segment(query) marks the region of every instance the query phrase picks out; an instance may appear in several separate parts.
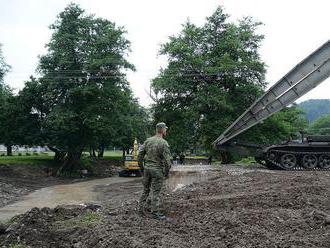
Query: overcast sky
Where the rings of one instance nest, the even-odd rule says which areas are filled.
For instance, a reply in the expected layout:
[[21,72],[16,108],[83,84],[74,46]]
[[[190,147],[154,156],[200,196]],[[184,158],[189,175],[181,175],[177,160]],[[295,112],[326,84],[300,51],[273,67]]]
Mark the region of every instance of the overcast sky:
[[[135,95],[144,106],[152,102],[147,93],[149,89],[151,79],[155,77],[161,66],[165,65],[166,58],[157,56],[160,44],[166,42],[169,36],[179,33],[181,26],[188,18],[195,24],[202,25],[206,17],[211,15],[218,5],[222,5],[233,21],[245,16],[251,16],[265,24],[259,31],[266,36],[260,51],[263,60],[268,65],[267,74],[267,81],[273,84],[278,80],[294,66],[314,50],[330,39],[330,1],[326,0],[206,0],[84,0],[76,1],[56,0],[0,0],[0,41],[6,62],[12,66],[11,72],[6,76],[5,80],[12,88],[19,89],[24,86],[24,81],[34,74],[38,61],[38,56],[45,53],[45,44],[49,41],[51,33],[48,26],[54,22],[58,13],[62,11],[70,2],[78,3],[87,13],[108,19],[127,29],[127,37],[132,43],[132,50],[129,59],[137,68],[136,72],[127,74]],[[312,91],[307,94],[298,101],[314,98],[330,99],[330,78]]]

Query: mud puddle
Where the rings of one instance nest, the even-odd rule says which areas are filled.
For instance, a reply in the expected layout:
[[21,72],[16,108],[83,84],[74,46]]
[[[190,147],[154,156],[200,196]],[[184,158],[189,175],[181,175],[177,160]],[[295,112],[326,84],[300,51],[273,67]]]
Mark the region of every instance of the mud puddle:
[[168,191],[175,191],[184,187],[191,184],[200,182],[205,181],[215,176],[215,172],[220,169],[218,168],[213,166],[207,165],[179,165],[181,166],[176,166],[172,167],[171,175],[167,181],[166,182],[166,187]]
[[[139,195],[142,189],[141,178],[136,178],[132,177],[128,178],[114,177],[97,179],[78,183],[59,185],[43,188],[25,196],[19,201],[9,205],[0,208],[0,221],[5,221],[18,214],[21,214],[35,207],[41,208],[46,207],[53,208],[59,205],[65,205],[89,203],[102,203],[103,199],[107,198],[111,201],[117,201],[116,197],[125,200],[132,192],[136,195]],[[194,166],[184,165],[172,167],[170,178],[166,182],[165,188],[169,191],[175,191],[184,187],[185,186],[190,184],[207,180],[215,175],[216,168],[211,166],[203,165]],[[109,193],[105,194],[104,190],[99,190],[103,188]]]

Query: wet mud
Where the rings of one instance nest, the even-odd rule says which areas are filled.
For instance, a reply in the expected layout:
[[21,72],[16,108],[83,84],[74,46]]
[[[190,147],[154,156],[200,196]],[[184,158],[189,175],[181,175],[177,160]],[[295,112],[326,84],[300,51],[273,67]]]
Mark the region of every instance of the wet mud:
[[0,165],[0,207],[2,207],[17,200],[22,196],[28,194],[28,193],[41,188],[53,185],[72,182],[72,180],[62,179],[51,176],[47,174],[46,167],[39,167],[27,165]]
[[[115,208],[120,207],[122,203],[128,199],[137,199],[135,196],[139,195],[142,189],[142,178],[130,177],[118,177],[110,177],[73,183],[67,180],[65,184],[62,179],[62,184],[42,188],[34,191],[28,194],[29,190],[21,191],[22,194],[27,193],[17,201],[2,207],[0,207],[0,222],[6,221],[18,214],[22,214],[35,207],[42,208],[53,208],[59,205],[77,205],[87,203],[93,203],[100,204],[108,201]],[[187,185],[197,182],[205,181],[206,180],[213,175],[214,167],[206,166],[182,166],[174,168],[169,179],[165,181],[165,190],[170,192],[175,191]],[[48,178],[53,180],[55,184],[55,178]]]
[[140,182],[134,180],[126,183],[119,183],[111,188],[104,185],[95,188],[100,197],[101,207],[73,206],[62,206],[54,209],[44,208],[37,208],[16,218],[12,223],[4,228],[0,237],[0,247],[5,247],[18,241],[32,247],[181,247],[307,247],[329,247],[330,239],[330,173],[319,171],[312,172],[292,171],[272,171],[256,168],[251,169],[234,166],[228,166],[212,172],[212,176],[205,181],[195,182],[187,186],[174,189],[167,186],[164,195],[164,212],[168,218],[165,222],[153,219],[149,216],[139,216],[136,210],[138,197],[141,191]]

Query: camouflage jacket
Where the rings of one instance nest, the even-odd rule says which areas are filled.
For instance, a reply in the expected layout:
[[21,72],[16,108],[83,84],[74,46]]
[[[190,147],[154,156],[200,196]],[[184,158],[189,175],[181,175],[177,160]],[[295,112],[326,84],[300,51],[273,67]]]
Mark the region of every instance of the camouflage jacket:
[[139,161],[142,162],[144,158],[145,163],[144,167],[147,168],[158,168],[162,169],[166,177],[171,167],[171,156],[168,143],[166,140],[156,135],[155,136],[148,138],[144,143],[139,153]]

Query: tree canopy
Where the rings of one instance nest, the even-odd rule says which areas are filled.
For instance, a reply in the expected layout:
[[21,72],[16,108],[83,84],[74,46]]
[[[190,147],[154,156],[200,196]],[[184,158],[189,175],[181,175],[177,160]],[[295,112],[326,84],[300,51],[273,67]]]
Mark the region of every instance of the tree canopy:
[[[68,153],[63,168],[68,171],[74,170],[79,164],[79,160],[83,150],[89,146],[97,147],[120,143],[124,146],[123,142],[132,144],[135,135],[145,135],[146,126],[140,126],[140,133],[135,132],[135,123],[144,123],[141,119],[145,117],[143,110],[134,98],[126,78],[126,70],[134,70],[134,66],[125,59],[130,49],[130,43],[125,37],[125,30],[121,27],[116,26],[113,22],[86,14],[78,5],[70,4],[64,11],[59,14],[54,24],[49,27],[53,32],[51,39],[47,45],[48,53],[40,57],[38,70],[42,77],[36,79],[32,78],[21,92],[22,97],[26,98],[30,104],[30,112],[38,114],[38,120],[41,126],[41,135],[46,143],[54,146],[58,149]],[[131,141],[122,137],[131,137]]]
[[328,135],[330,135],[330,115],[323,115],[312,123],[310,125],[308,129],[308,132],[311,134]]
[[[228,21],[229,16],[224,12],[223,7],[218,7],[214,13],[206,19],[206,23],[200,27],[188,21],[183,26],[181,31],[176,35],[170,37],[168,41],[161,46],[160,54],[168,57],[168,65],[160,71],[159,75],[152,81],[152,88],[155,94],[155,102],[153,106],[154,116],[156,121],[162,120],[167,122],[169,126],[169,139],[173,149],[179,152],[188,148],[199,147],[210,150],[212,142],[254,101],[262,94],[267,84],[265,80],[265,64],[260,57],[259,50],[263,36],[256,31],[261,24],[248,17],[242,19],[235,23]],[[292,107],[266,121],[264,125],[255,127],[253,132],[258,133],[258,140],[264,142],[280,138],[294,129],[294,123],[290,124],[289,119],[299,113]],[[275,126],[279,133],[275,136],[272,130]],[[239,138],[257,138],[246,135]],[[288,120],[283,125],[282,120]]]
[[2,46],[0,42],[0,87],[3,87],[4,81],[3,82],[5,74],[10,70],[10,66],[6,63],[2,53],[2,48],[1,48]]

